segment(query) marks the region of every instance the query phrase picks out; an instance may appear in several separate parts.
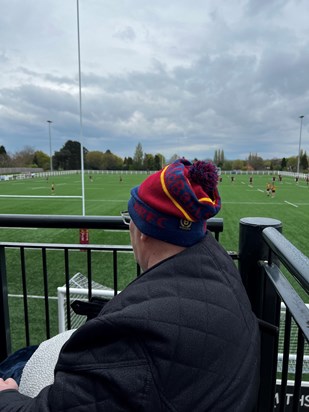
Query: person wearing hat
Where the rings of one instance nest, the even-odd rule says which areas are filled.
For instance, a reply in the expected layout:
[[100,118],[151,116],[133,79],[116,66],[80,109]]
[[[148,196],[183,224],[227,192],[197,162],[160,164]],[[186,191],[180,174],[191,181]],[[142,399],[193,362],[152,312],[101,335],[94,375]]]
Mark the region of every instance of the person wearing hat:
[[193,164],[184,159],[180,159],[148,177],[141,185],[132,189],[127,211],[122,217],[130,226],[130,235],[135,257],[142,270],[141,275],[131,282],[125,289],[106,304],[95,318],[88,321],[74,332],[62,348],[55,368],[54,381],[33,398],[20,394],[11,380],[0,383],[0,411],[137,411],[152,412],[164,411],[185,412],[225,411],[249,412],[255,407],[259,386],[259,329],[239,274],[232,260],[207,229],[207,219],[219,213],[221,202],[217,187],[218,176],[214,165],[198,161]]

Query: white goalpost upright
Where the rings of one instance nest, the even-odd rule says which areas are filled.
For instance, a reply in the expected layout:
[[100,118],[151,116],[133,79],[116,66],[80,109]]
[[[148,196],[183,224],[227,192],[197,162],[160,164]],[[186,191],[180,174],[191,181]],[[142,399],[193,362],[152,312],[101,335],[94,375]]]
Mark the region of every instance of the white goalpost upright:
[[84,164],[83,141],[83,133],[82,110],[82,104],[81,81],[81,64],[80,41],[80,36],[79,13],[79,0],[77,0],[77,26],[78,48],[78,61],[79,83],[79,101],[80,123],[80,136],[81,158],[81,173],[82,195],[82,215],[85,216],[85,201],[84,168]]

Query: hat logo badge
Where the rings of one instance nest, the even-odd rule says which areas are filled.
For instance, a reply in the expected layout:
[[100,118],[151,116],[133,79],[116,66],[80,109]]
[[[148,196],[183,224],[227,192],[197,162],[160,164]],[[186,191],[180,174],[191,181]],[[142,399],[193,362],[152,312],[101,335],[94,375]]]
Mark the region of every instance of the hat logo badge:
[[187,230],[191,230],[192,222],[188,220],[184,219],[181,219],[180,222],[180,229]]

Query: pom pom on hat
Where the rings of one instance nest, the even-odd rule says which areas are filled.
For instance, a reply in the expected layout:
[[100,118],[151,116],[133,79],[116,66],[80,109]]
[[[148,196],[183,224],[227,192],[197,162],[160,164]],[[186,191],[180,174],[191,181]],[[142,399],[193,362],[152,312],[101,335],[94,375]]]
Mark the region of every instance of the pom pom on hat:
[[201,185],[204,191],[208,194],[213,192],[217,185],[218,181],[218,177],[217,170],[216,166],[211,163],[207,163],[202,161],[196,161],[189,169],[189,178],[194,182]]
[[221,207],[221,200],[217,188],[218,176],[216,167],[210,163],[198,161],[193,164],[183,158],[178,160],[159,171],[151,175],[140,185],[131,190],[131,197],[128,204],[129,213],[133,221],[140,231],[149,236],[174,244],[184,246],[190,246],[198,242],[206,235],[206,220],[216,215]]

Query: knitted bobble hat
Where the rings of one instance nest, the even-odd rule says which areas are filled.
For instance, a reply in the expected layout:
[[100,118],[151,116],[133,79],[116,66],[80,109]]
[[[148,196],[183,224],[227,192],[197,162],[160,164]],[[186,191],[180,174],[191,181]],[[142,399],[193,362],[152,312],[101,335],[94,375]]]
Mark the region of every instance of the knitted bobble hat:
[[182,246],[190,246],[198,242],[206,235],[206,220],[216,215],[221,207],[221,200],[217,188],[218,178],[217,169],[215,165],[201,161],[197,161],[193,164],[184,159],[179,159],[161,170],[151,175],[140,185],[131,190],[131,197],[128,203],[128,211],[134,223],[142,233],[166,242]]

